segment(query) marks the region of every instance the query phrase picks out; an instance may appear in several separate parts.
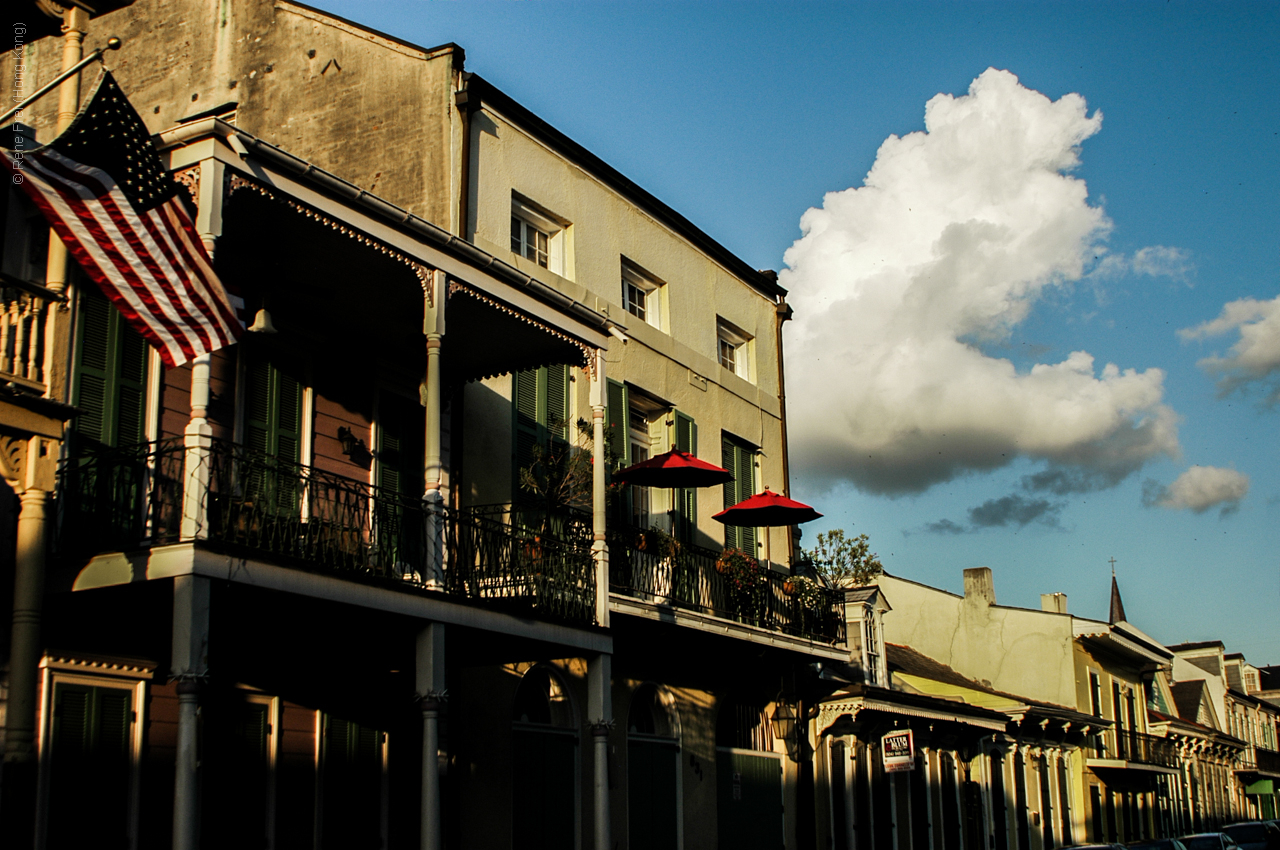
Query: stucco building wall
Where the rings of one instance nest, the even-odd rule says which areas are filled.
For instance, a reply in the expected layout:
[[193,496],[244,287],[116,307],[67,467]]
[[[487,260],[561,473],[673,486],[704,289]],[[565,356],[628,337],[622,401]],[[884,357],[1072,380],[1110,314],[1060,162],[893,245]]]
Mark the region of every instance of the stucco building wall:
[[989,604],[985,598],[974,596],[964,597],[886,574],[877,581],[894,607],[883,618],[886,642],[907,645],[969,677],[985,683],[998,690],[1064,706],[1078,706],[1073,648],[1072,621],[1070,615]]
[[[106,63],[153,133],[169,128],[186,118],[236,101],[236,124],[249,132],[447,229],[456,206],[453,90],[461,71],[462,51],[454,45],[424,50],[288,2],[232,2],[228,0],[137,0],[130,6],[92,19],[83,45],[86,53],[116,35],[124,41],[121,50],[107,54]],[[59,39],[42,39],[26,47],[27,85],[33,90],[55,76],[61,68],[62,46]],[[36,129],[39,142],[52,138],[58,97],[48,96],[24,113],[23,122]],[[7,51],[0,60],[0,73],[12,80],[14,55]],[[92,92],[93,69],[83,75],[82,98]]]

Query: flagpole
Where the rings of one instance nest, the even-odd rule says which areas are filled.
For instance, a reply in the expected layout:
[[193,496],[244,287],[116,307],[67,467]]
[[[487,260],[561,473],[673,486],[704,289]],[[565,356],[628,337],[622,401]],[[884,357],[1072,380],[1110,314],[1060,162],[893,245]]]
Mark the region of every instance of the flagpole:
[[118,37],[113,37],[108,40],[106,47],[94,50],[89,55],[42,87],[16,107],[5,113],[0,119],[0,125],[3,125],[32,103],[57,87],[64,81],[94,62],[100,61],[107,50],[118,50],[122,45],[122,41]]

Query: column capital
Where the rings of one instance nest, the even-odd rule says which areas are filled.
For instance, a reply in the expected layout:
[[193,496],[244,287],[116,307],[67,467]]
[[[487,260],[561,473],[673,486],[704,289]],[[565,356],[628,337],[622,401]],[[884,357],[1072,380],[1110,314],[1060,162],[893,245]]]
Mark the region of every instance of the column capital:
[[598,738],[603,737],[607,737],[616,726],[616,721],[613,719],[597,719],[588,721],[587,726],[592,736]]

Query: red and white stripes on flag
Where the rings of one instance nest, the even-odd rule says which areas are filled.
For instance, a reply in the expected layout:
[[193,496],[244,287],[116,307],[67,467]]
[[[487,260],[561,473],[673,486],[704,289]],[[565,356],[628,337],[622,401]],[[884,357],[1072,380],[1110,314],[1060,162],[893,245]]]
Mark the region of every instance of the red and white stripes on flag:
[[177,195],[144,212],[136,211],[111,175],[98,168],[76,162],[48,146],[17,158],[1,150],[7,169],[41,211],[85,272],[98,284],[133,328],[156,347],[166,366],[174,367],[235,342],[244,329],[225,289],[214,272],[205,249]]

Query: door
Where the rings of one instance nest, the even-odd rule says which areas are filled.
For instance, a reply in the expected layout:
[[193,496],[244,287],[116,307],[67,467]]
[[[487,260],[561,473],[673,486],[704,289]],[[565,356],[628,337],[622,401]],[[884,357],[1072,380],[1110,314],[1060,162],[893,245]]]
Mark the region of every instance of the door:
[[677,833],[679,749],[675,741],[669,740],[640,738],[633,736],[628,739],[628,829],[630,850],[674,850],[677,846]]
[[572,732],[535,729],[515,729],[513,733],[513,802],[512,847],[516,850],[571,850],[575,847],[576,815],[576,775],[577,739]]
[[47,847],[52,848],[92,847],[114,850],[130,847],[130,812],[132,767],[133,689],[56,682],[50,746],[50,774]]
[[719,846],[723,850],[776,850],[784,846],[784,819],[782,789],[782,759],[779,755],[728,748],[717,748],[717,783]]
[[322,758],[321,847],[325,850],[377,850],[383,846],[383,781],[385,774],[384,750],[385,734],[379,730],[325,714]]
[[401,577],[422,572],[425,555],[425,525],[422,504],[425,487],[424,466],[425,415],[419,402],[386,392],[379,395],[376,466],[378,497],[375,505],[373,550],[370,557],[381,573]]

